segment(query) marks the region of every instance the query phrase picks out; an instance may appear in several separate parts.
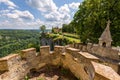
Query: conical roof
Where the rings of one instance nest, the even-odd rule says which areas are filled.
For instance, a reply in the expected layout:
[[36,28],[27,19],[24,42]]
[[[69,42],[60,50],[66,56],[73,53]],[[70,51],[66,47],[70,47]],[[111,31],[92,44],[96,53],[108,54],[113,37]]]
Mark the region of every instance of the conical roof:
[[110,20],[108,20],[107,25],[107,26],[102,34],[99,39],[99,40],[108,41],[112,41],[111,35],[110,32]]

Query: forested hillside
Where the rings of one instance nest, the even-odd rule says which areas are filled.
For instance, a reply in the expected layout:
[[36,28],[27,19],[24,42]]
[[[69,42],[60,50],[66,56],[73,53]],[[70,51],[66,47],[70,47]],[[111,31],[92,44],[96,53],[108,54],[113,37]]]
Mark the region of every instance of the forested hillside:
[[35,30],[0,30],[0,57],[6,56],[7,55],[11,53],[16,53],[23,49],[31,47],[35,47],[37,50],[38,52],[39,48],[39,31]]

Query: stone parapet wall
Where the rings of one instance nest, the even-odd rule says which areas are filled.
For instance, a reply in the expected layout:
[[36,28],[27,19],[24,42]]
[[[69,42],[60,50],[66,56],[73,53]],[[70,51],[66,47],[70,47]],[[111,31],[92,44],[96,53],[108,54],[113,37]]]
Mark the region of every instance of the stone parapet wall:
[[[24,50],[21,51],[21,55],[17,54],[11,54],[7,56],[2,58],[1,61],[3,62],[0,62],[1,65],[0,66],[0,71],[4,69],[4,70],[8,70],[6,71],[0,75],[0,80],[18,80],[23,79],[26,74],[27,76],[27,74],[31,68],[35,67],[36,66],[36,62],[33,61],[38,59],[36,59],[36,49],[35,48],[32,48]],[[7,66],[8,67],[1,68],[1,66],[5,66],[6,64]]]
[[97,44],[88,43],[87,45],[84,45],[80,43],[77,43],[69,45],[73,47],[71,48],[75,48],[78,49],[83,52],[87,52],[95,54],[104,58],[108,58],[116,60],[120,60],[119,56],[118,55],[119,51],[117,49],[113,49],[110,47],[104,47],[100,46]]
[[[99,65],[99,64],[104,65],[104,67],[108,66],[104,64],[105,63],[101,61],[101,59],[94,55],[89,52],[91,52],[96,50],[97,53],[97,50],[98,46],[94,45],[95,46],[88,45],[83,46],[80,44],[76,44],[76,46],[74,44],[74,47],[66,46],[56,46],[55,45],[54,50],[51,54],[50,49],[50,47],[48,46],[41,46],[40,49],[40,54],[36,55],[36,50],[35,48],[25,49],[27,50],[22,50],[20,55],[18,54],[12,54],[7,56],[0,59],[0,69],[1,73],[0,76],[0,80],[19,80],[23,79],[25,75],[30,72],[31,69],[35,69],[37,70],[43,67],[48,64],[53,65],[61,66],[65,68],[70,69],[70,70],[78,79],[85,80],[97,80],[100,75],[100,78],[104,80],[108,80],[109,79],[108,77],[103,75],[101,76],[100,74],[96,73],[95,68],[96,70],[96,64],[94,64],[94,65],[90,62],[93,61]],[[117,72],[118,68],[117,68],[118,66],[111,63],[108,63],[106,62],[108,65],[109,66],[113,68],[109,68],[115,73],[115,76],[117,76],[118,79],[119,77],[116,72]],[[105,71],[101,69],[101,71],[102,71],[104,72]],[[78,48],[73,48],[76,47],[77,47]],[[1,72],[4,71],[6,72]],[[93,48],[94,47],[96,48]],[[92,51],[89,51],[90,50]]]

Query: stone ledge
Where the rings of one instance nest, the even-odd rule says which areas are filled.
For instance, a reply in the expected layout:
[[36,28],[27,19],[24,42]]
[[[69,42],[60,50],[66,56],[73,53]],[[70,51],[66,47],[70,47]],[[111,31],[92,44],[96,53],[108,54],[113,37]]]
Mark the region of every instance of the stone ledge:
[[95,70],[95,74],[96,73],[110,80],[120,80],[120,77],[111,67],[100,64],[92,61],[91,62]]
[[99,58],[87,52],[77,52],[86,58],[91,59],[99,60]]
[[54,46],[57,48],[63,48],[65,46]]
[[31,51],[36,51],[36,49],[34,48],[31,48],[27,49],[20,51],[24,53]]
[[11,54],[2,58],[0,58],[0,61],[8,60],[14,57],[16,57],[20,54]]
[[50,46],[42,46],[39,48],[48,48]]
[[71,48],[67,48],[67,49],[72,51],[79,52],[80,50],[79,49]]

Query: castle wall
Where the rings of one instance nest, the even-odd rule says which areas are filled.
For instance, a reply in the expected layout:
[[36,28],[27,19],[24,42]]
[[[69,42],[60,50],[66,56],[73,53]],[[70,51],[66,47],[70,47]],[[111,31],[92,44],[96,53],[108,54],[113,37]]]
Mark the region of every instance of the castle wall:
[[[102,79],[103,80],[108,80],[108,77],[102,76],[101,75],[96,73],[95,68],[92,64],[91,61],[97,62],[99,64],[100,62],[103,66],[104,65],[108,66],[107,65],[111,67],[114,69],[113,71],[115,74],[114,70],[118,71],[117,70],[116,66],[114,64],[108,63],[106,61],[106,63],[101,61],[100,58],[97,57],[92,54],[91,54],[87,51],[91,50],[92,53],[92,47],[97,53],[97,47],[89,45],[89,46],[84,45],[86,46],[79,45],[75,46],[75,45],[73,46],[78,48],[77,49],[68,47],[60,46],[56,46],[55,45],[54,50],[51,54],[50,49],[50,47],[48,46],[41,46],[40,49],[40,54],[36,55],[36,49],[34,48],[32,48],[24,50],[21,51],[21,55],[16,54],[12,54],[5,57],[1,59],[0,60],[0,64],[3,64],[5,65],[4,69],[3,66],[0,65],[0,67],[1,71],[8,70],[0,75],[0,80],[19,80],[23,78],[24,78],[25,75],[30,72],[31,69],[35,69],[37,70],[45,66],[50,64],[51,65],[63,66],[65,68],[70,69],[70,70],[78,79],[85,80],[98,80]],[[100,70],[104,72],[102,69]],[[115,75],[117,75],[116,73]],[[100,76],[100,79],[99,78]]]
[[85,72],[83,67],[85,67],[83,65],[73,59],[73,58],[70,54],[66,54],[62,60],[63,66],[65,68],[71,69],[70,70],[78,79],[83,80],[89,80],[89,75]]
[[25,74],[26,76],[25,72],[27,71],[27,68],[24,69],[22,66],[22,64],[25,64],[21,61],[21,57],[17,54],[13,54],[9,55],[3,58],[7,61],[8,68],[8,72],[7,70],[4,74],[0,75],[0,80],[18,80],[24,77]]
[[7,62],[8,67],[8,71],[7,71],[1,75],[0,76],[0,80],[19,80],[23,78],[24,78],[25,74],[26,76],[27,74],[30,70],[31,68],[36,67],[36,63],[38,63],[33,61],[38,59],[36,59],[36,49],[32,48],[24,50],[21,51],[21,55],[17,54],[12,54],[5,57],[4,58]]
[[71,44],[70,47],[78,49],[81,51],[86,52],[92,53],[105,58],[108,58],[116,60],[120,60],[118,55],[119,51],[111,48],[103,47],[102,47],[97,44],[87,43],[89,44],[85,45],[78,43],[74,43],[76,44]]
[[96,44],[88,44],[87,47],[87,51],[91,53],[95,54],[102,57],[116,60],[119,60],[118,52],[120,51],[116,50],[115,50],[111,48],[103,47],[100,46]]
[[24,59],[28,62],[30,67],[29,66],[30,69],[36,67],[37,64],[36,55],[37,57],[36,53],[36,49],[34,48],[28,48],[30,49],[26,49],[21,51],[21,55],[22,59]]

